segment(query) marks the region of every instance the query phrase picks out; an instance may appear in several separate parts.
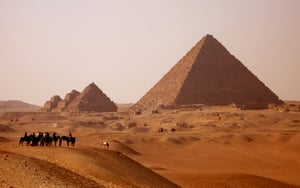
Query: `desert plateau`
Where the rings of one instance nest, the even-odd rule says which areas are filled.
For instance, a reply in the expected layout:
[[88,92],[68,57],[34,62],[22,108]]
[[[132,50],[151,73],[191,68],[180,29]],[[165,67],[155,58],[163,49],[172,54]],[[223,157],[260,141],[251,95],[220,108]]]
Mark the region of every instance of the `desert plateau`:
[[[66,112],[55,113],[43,112],[0,112],[0,187],[271,187],[299,187],[300,183],[300,117],[299,112],[281,111],[271,109],[261,110],[240,110],[239,108],[223,107],[183,108],[177,110],[163,109],[154,112],[146,111],[138,115],[123,105],[118,112],[106,112],[96,113],[80,112],[76,113]],[[29,135],[33,132],[49,132],[51,136],[55,131],[59,136],[68,135],[70,131],[76,139],[75,146],[67,146],[64,140],[61,146],[53,146],[33,146],[19,145],[19,140],[26,130]],[[105,148],[101,145],[103,141],[109,142],[109,148]]]

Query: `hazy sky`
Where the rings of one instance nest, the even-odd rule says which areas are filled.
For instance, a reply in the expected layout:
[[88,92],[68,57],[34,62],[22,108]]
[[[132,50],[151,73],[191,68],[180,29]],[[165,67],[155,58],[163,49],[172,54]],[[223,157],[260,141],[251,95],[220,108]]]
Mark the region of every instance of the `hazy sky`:
[[16,99],[35,104],[41,105],[53,95],[59,94],[62,98],[73,89],[80,91],[90,83],[94,82],[116,103],[135,102],[141,97],[205,35],[209,33],[216,38],[236,57],[262,81],[282,99],[287,100],[300,100],[300,0],[294,0],[159,0],[25,0],[0,0],[0,100]]

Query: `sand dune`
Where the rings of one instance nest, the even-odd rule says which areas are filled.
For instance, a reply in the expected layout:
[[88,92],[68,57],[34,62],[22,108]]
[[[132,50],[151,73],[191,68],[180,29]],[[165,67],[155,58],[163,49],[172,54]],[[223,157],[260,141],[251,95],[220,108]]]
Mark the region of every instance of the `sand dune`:
[[259,188],[291,188],[298,187],[288,184],[284,183],[274,180],[267,178],[252,175],[246,174],[189,174],[182,177],[178,178],[178,182],[179,181],[187,187],[211,188],[221,187],[240,188],[240,187],[247,188],[254,188],[252,187]]
[[[39,169],[34,169],[33,171],[38,173],[46,171],[49,175],[41,175],[42,181],[44,176],[49,176],[49,181],[45,182],[45,186],[52,186],[53,183],[57,184],[70,174],[71,180],[66,179],[66,183],[62,186],[81,187],[112,187],[159,187],[157,186],[166,187],[176,187],[176,185],[127,157],[121,153],[98,148],[76,147],[46,147],[42,148],[38,147],[15,147],[15,148],[4,146],[5,150],[1,152],[6,154],[4,162],[10,160],[11,156],[19,159],[15,161],[11,159],[15,163],[24,160],[27,166],[31,168],[35,168],[35,165],[40,165]],[[50,180],[60,178],[59,182],[53,182]],[[48,169],[53,170],[53,172],[46,170]],[[26,180],[26,173],[24,178]],[[79,180],[81,183],[77,184]],[[31,186],[29,184],[25,186]]]
[[31,111],[29,112],[40,110],[42,107],[35,105],[26,103],[22,101],[14,100],[8,100],[6,101],[0,101],[0,111],[5,112],[22,112]]
[[50,162],[32,157],[0,150],[1,165],[0,169],[1,177],[1,187],[58,187],[104,187],[89,179],[79,175],[67,169]]
[[117,140],[113,140],[112,145],[113,143],[113,149],[118,151],[126,155],[140,155],[140,153],[136,151],[124,143],[121,142]]

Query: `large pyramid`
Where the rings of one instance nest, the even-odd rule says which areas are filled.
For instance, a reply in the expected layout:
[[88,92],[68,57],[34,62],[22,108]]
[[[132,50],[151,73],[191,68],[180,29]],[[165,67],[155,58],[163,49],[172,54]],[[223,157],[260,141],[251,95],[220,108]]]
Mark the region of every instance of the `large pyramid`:
[[65,111],[73,111],[71,112],[78,111],[85,111],[104,112],[113,112],[117,111],[117,107],[115,103],[110,100],[97,86],[95,83],[91,83],[66,107]]
[[247,104],[251,103],[260,104],[267,104],[271,103],[276,104],[280,104],[283,102],[237,59],[226,50],[226,48],[211,35],[206,35],[165,75],[161,79],[155,86],[151,89],[137,102],[136,106],[143,109],[159,105],[169,106],[180,105],[200,104],[211,105],[227,105],[232,103],[241,104]]

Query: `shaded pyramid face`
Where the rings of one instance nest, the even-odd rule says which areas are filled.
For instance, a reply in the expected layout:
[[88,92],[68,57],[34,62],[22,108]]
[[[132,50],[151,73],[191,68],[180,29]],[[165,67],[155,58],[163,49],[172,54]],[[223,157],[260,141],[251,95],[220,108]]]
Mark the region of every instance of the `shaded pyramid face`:
[[113,112],[117,111],[117,107],[115,103],[110,100],[97,86],[96,84],[92,83],[86,87],[67,107],[65,111],[84,111],[105,112]]
[[185,105],[194,104],[217,105],[226,105],[232,103],[240,104],[253,103],[266,104],[271,103],[276,104],[280,104],[281,102],[277,96],[268,88],[252,73],[238,60],[227,51],[225,47],[210,35],[206,35],[152,88],[138,101],[137,106],[144,108],[146,108],[157,105]]

